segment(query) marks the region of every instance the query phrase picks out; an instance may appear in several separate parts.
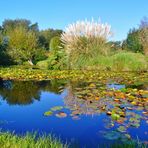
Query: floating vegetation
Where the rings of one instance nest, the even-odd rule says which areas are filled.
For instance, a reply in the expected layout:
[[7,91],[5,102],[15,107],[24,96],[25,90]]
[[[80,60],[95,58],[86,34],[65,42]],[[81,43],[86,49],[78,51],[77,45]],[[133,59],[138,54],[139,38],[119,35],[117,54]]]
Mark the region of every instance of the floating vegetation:
[[112,140],[116,140],[120,138],[121,136],[121,134],[117,131],[107,131],[109,132],[104,132],[103,135],[106,139]]
[[56,112],[56,117],[61,118],[63,118],[67,117],[67,114],[63,112],[58,112],[57,114]]
[[58,111],[63,109],[63,106],[55,106],[50,109],[52,111]]
[[[5,68],[0,70],[0,75],[3,79],[24,80],[36,80],[41,81],[39,80],[58,79],[67,79],[66,83],[62,86],[58,86],[57,92],[64,92],[65,96],[64,97],[64,106],[54,106],[44,113],[44,116],[55,116],[59,118],[63,118],[70,117],[74,120],[79,120],[84,117],[83,115],[91,116],[104,114],[106,118],[108,118],[108,124],[104,123],[104,127],[110,130],[115,129],[119,132],[127,134],[129,128],[139,128],[143,119],[147,124],[148,118],[148,89],[147,85],[148,79],[148,73],[132,73],[121,72],[123,73],[117,72],[104,72],[104,73],[96,71],[79,71],[75,70],[71,71],[45,71],[25,69],[20,69],[15,70],[10,68]],[[19,73],[16,76],[16,71]]]
[[44,116],[50,116],[54,113],[51,111],[46,111],[44,114]]
[[[115,88],[121,88],[124,90],[123,86],[116,86],[119,84],[130,84],[134,85],[135,84],[148,82],[148,73],[146,72],[117,72],[108,71],[104,72],[100,71],[94,71],[82,70],[84,71],[78,70],[70,70],[72,71],[64,70],[45,70],[35,69],[29,68],[31,69],[26,69],[19,67],[11,66],[13,67],[5,68],[0,68],[0,78],[2,78],[4,80],[35,80],[39,81],[43,80],[60,79],[80,80],[86,80],[91,82],[95,80],[95,81],[99,81],[104,84],[105,84],[109,81],[112,82],[116,82],[116,84]],[[91,88],[96,87],[92,83],[89,87]],[[63,90],[58,90],[61,91]]]
[[[114,129],[118,130],[115,133],[115,131],[107,134],[105,137],[108,137],[108,139],[110,135],[113,139],[119,137],[119,133],[125,133],[124,137],[129,140],[131,137],[129,133],[127,133],[129,127],[139,128],[141,120],[148,120],[147,114],[148,112],[148,100],[147,96],[148,92],[147,88],[145,89],[137,89],[126,86],[127,87],[120,87],[120,84],[115,84],[116,88],[116,89],[113,88],[114,84],[107,85],[101,84],[98,82],[92,81],[94,82],[87,82],[83,83],[75,81],[70,81],[67,85],[66,90],[67,88],[67,93],[65,97],[64,98],[64,102],[65,106],[55,106],[50,109],[56,117],[61,118],[71,117],[74,120],[80,120],[83,115],[99,115],[103,113],[105,113],[108,119],[104,125],[105,128],[110,130],[114,128]],[[118,86],[119,89],[117,89]]]
[[123,126],[118,126],[120,127],[116,129],[120,132],[126,132],[126,128]]

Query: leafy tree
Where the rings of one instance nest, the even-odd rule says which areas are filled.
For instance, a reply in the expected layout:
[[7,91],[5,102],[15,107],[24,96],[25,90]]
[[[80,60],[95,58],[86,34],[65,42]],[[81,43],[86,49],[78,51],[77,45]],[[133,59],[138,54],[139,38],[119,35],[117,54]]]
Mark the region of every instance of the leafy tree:
[[127,38],[123,43],[123,44],[122,48],[125,49],[132,50],[130,51],[137,52],[143,52],[143,48],[139,38],[139,30],[134,28],[135,29],[130,30],[127,36]]
[[38,26],[38,24],[37,23],[33,24],[32,24],[30,20],[22,19],[17,19],[13,20],[11,19],[7,19],[2,23],[2,27],[5,32],[8,32],[14,30],[16,28],[20,27],[20,26],[27,29],[27,30],[31,30],[37,32],[35,31],[39,31]]
[[38,39],[36,33],[35,33],[32,31],[28,30],[22,26],[20,26],[9,32],[8,37],[9,35],[9,45],[7,51],[8,53],[11,57],[13,59],[18,63],[22,63],[24,61],[28,61],[32,66],[33,64],[33,62],[34,58],[38,52],[39,48],[38,50]]
[[48,30],[44,30],[40,31],[39,36],[39,41],[41,45],[42,46],[46,48],[48,51],[50,48],[50,42],[52,38],[56,36],[60,37],[61,33],[62,35],[62,30],[58,30],[57,28],[57,30],[51,29],[46,29]]
[[144,17],[141,21],[141,23],[139,29],[139,33],[140,31],[139,35],[139,39],[143,47],[143,51],[145,55],[148,55],[148,18],[146,17]]
[[11,62],[12,64],[12,62],[6,51],[6,50],[8,43],[8,38],[4,37],[0,31],[0,65],[9,65]]
[[135,28],[131,30],[130,31],[128,34],[127,38],[123,43],[123,48],[126,48],[134,52],[140,52],[145,54],[148,55],[148,18],[146,17],[144,17],[141,21],[141,22],[138,29],[135,29]]

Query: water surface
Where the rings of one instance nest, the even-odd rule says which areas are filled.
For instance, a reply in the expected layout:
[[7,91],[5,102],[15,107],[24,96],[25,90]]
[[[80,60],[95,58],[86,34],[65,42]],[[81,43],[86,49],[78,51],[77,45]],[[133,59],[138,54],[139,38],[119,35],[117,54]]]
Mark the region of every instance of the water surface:
[[[0,81],[0,128],[4,131],[15,131],[18,135],[28,132],[38,131],[38,133],[52,133],[58,137],[64,142],[66,141],[74,144],[80,147],[97,147],[98,144],[108,143],[112,143],[119,140],[121,142],[127,142],[138,138],[141,141],[148,141],[148,107],[147,92],[148,88],[147,85],[137,85],[139,86],[131,85],[110,83],[106,84],[102,84],[98,82],[81,82],[66,80],[54,80],[50,81],[43,81],[39,82],[31,81]],[[50,116],[46,116],[43,114],[47,111],[52,111],[53,114]],[[62,107],[62,109],[52,110],[54,106]],[[65,116],[57,116],[62,114],[63,112]]]

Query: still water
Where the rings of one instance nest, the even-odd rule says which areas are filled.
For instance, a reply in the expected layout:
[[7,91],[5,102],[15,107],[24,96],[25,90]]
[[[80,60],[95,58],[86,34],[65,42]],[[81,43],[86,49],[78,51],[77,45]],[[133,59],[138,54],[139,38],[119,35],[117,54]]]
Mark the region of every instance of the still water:
[[[96,147],[101,144],[107,143],[105,144],[114,143],[115,141],[122,142],[126,142],[138,139],[143,142],[148,141],[148,96],[148,89],[147,85],[133,86],[122,85],[113,83],[111,84],[101,84],[98,82],[81,82],[65,80],[54,80],[50,81],[40,81],[42,82],[27,81],[23,82],[19,81],[0,81],[0,127],[2,131],[12,131],[18,134],[23,134],[27,132],[34,132],[52,134],[60,138],[63,142],[67,142],[78,147]],[[43,113],[50,111],[51,115],[47,116]]]

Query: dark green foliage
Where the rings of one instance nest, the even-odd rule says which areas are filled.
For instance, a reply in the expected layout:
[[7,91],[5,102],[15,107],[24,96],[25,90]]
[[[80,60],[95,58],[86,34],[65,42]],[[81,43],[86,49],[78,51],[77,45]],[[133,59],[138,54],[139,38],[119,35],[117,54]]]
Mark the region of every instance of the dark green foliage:
[[39,36],[39,41],[40,45],[47,49],[48,50],[49,50],[50,44],[51,39],[56,36],[60,37],[60,36],[62,32],[62,30],[57,30],[59,29],[56,30],[52,29],[48,29],[46,30],[40,31]]
[[128,34],[127,38],[123,43],[122,49],[123,47],[123,49],[127,49],[134,52],[143,52],[143,48],[141,43],[139,37],[140,34],[138,33],[140,33],[139,30],[135,29],[131,30],[130,31]]
[[6,19],[2,24],[3,29],[6,33],[10,31],[15,29],[16,28],[21,26],[27,29],[27,30],[38,31],[39,31],[38,26],[38,24],[37,23],[33,24],[32,24],[30,20],[22,19],[16,19],[14,20],[10,19]]
[[64,51],[63,50],[59,50],[61,51],[51,52],[50,54],[48,58],[48,59],[41,61],[40,61],[36,64],[38,68],[39,67],[40,69],[44,69],[57,70],[67,69],[67,58]]
[[65,53],[61,48],[61,50],[56,52],[52,52],[48,59],[49,67],[49,69],[52,69],[56,70],[61,69],[59,70],[63,69],[67,69],[67,58]]
[[11,62],[13,65],[13,62],[12,62],[10,57],[8,55],[6,51],[6,49],[8,45],[8,39],[1,34],[3,33],[0,33],[0,65],[7,66],[5,65],[10,65]]

